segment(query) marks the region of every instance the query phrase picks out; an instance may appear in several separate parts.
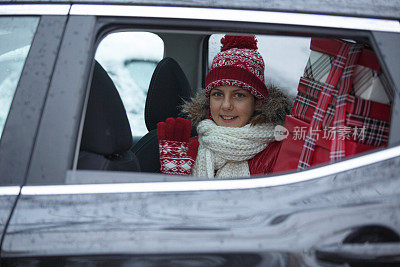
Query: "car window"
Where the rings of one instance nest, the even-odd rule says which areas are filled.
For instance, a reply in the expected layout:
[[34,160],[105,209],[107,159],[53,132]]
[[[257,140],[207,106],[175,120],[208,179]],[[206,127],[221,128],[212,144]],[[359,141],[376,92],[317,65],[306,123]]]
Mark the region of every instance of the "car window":
[[107,72],[114,83],[120,95],[127,113],[129,122],[131,127],[132,134],[136,139],[146,134],[147,130],[144,120],[144,110],[147,92],[153,72],[158,62],[163,58],[164,46],[162,39],[158,35],[148,32],[120,32],[107,35],[100,43],[96,52],[95,58]]
[[0,17],[0,135],[1,137],[13,98],[25,61],[29,51],[32,40],[38,24],[39,19],[34,17]]
[[[305,169],[323,164],[332,163],[388,145],[392,96],[388,83],[377,56],[365,40],[332,38],[267,35],[256,35],[258,49],[265,61],[265,82],[268,88],[277,88],[278,93],[269,91],[267,101],[282,94],[287,96],[279,103],[284,103],[281,109],[269,114],[277,115],[271,122],[275,128],[267,146],[257,153],[267,153],[262,157],[258,155],[250,157],[248,162],[250,175],[278,173]],[[163,61],[171,57],[179,58],[179,63],[184,71],[188,71],[188,66],[194,67],[196,73],[192,74],[191,84],[200,84],[205,81],[207,72],[212,68],[211,64],[221,47],[220,41],[225,34],[199,34],[159,33],[163,40],[154,33],[123,32],[112,34],[103,39],[97,50],[95,59],[104,68],[118,90],[127,114],[133,136],[146,134],[147,130],[140,131],[141,127],[145,129],[143,110],[151,77],[158,62],[164,57]],[[139,147],[134,144],[112,153],[107,152],[107,140],[98,143],[103,151],[98,152],[89,146],[82,145],[76,169],[95,170],[130,171],[159,173],[164,161],[160,158],[157,134],[142,139]],[[96,162],[89,153],[96,153],[117,166],[109,165],[103,169],[92,168],[91,162]],[[343,57],[347,59],[342,65],[348,67],[353,65],[352,75],[343,75],[345,67],[338,71],[331,71]],[[101,136],[90,124],[85,123],[82,140],[88,140],[88,127],[95,132],[95,137]],[[110,177],[92,177],[88,174],[86,182],[93,183],[108,181]],[[114,181],[130,182],[132,177],[124,174],[120,176],[113,176]],[[82,183],[81,176],[68,176],[67,183]],[[185,55],[195,54],[195,58],[203,59],[197,67],[193,58],[185,59]],[[127,158],[132,164],[132,158],[139,164],[128,167],[122,166]],[[167,101],[170,96],[162,97],[159,90],[152,97]],[[161,114],[166,111],[153,106],[152,112]],[[157,75],[165,80],[165,84],[160,84],[163,91],[167,86],[167,78]],[[335,88],[324,100],[327,88]],[[157,52],[153,46],[155,42],[160,42]],[[148,40],[149,44],[141,47],[142,40]],[[345,57],[337,53],[350,50]],[[141,181],[147,178],[136,176],[135,181]],[[340,104],[336,99],[345,99],[345,104]],[[123,38],[121,49],[116,44]],[[196,175],[185,179],[199,179]],[[125,139],[115,134],[118,141]],[[232,178],[244,177],[239,175],[226,177]],[[132,34],[131,40],[124,34]],[[205,88],[194,88],[199,92]],[[148,165],[154,167],[149,172]],[[175,169],[176,165],[167,163]],[[274,109],[281,107],[273,104]],[[320,103],[327,103],[323,108]],[[338,75],[335,79],[330,75]]]

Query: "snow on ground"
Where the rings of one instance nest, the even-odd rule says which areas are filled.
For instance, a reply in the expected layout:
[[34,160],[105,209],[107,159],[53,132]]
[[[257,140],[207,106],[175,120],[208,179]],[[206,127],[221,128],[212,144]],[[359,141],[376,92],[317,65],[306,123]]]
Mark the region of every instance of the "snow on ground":
[[142,136],[148,132],[144,122],[144,110],[147,92],[152,73],[150,73],[148,81],[144,86],[139,86],[134,80],[126,66],[126,62],[133,59],[147,61],[160,61],[163,57],[164,50],[161,38],[154,34],[143,32],[121,32],[108,35],[101,42],[96,52],[95,58],[103,67],[107,71],[117,88],[119,92],[126,110],[131,127],[132,134],[135,136]]
[[22,47],[4,54],[0,55],[0,136],[1,136],[4,126],[10,107],[18,82],[20,75],[22,71],[25,60],[29,50],[29,45]]

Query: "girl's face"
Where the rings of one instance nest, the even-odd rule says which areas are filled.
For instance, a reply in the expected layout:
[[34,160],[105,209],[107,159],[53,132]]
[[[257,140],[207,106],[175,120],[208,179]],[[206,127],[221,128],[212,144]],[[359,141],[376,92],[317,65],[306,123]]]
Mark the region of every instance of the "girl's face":
[[230,127],[240,127],[244,126],[249,123],[250,119],[254,112],[256,106],[261,106],[261,100],[255,100],[255,97],[250,93],[248,91],[236,86],[221,86],[215,88],[211,90],[210,95],[210,108],[211,116],[216,124],[219,126]]

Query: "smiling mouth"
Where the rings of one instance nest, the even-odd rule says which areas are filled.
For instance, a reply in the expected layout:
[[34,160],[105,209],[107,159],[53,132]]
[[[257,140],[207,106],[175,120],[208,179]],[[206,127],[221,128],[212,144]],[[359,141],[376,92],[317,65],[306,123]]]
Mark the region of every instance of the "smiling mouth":
[[221,116],[223,115],[219,116],[224,120],[228,121],[233,120],[238,117],[236,116]]

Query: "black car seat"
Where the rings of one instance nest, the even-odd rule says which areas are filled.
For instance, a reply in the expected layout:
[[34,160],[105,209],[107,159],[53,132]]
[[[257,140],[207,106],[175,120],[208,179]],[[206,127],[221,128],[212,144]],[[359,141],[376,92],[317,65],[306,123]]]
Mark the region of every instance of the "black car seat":
[[126,112],[118,92],[113,82],[101,65],[96,60],[93,75],[87,107],[85,121],[82,136],[80,150],[77,167],[78,169],[93,170],[132,171],[140,171],[139,163],[134,153],[130,150],[133,144],[131,131]]
[[145,105],[145,123],[149,132],[144,136],[134,145],[132,150],[138,158],[142,172],[160,172],[159,151],[157,135],[157,123],[164,121],[170,117],[178,117],[180,113],[180,107],[185,100],[189,100],[191,96],[191,87],[183,71],[177,62],[171,58],[165,58],[158,63],[151,79]]

